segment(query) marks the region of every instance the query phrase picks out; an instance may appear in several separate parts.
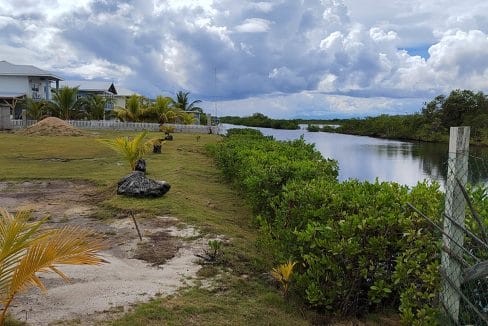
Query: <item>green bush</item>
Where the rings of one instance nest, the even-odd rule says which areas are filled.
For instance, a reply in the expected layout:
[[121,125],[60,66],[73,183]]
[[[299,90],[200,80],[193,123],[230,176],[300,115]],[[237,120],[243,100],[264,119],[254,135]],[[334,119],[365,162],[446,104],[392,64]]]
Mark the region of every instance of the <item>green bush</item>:
[[436,184],[420,183],[412,188],[388,182],[362,182],[351,180],[341,183],[337,181],[337,162],[323,158],[313,147],[302,140],[279,142],[252,132],[234,132],[210,149],[224,174],[243,192],[257,215],[257,219],[269,244],[276,254],[276,264],[290,259],[297,262],[295,292],[316,308],[351,315],[360,315],[387,306],[399,309],[405,324],[432,324],[438,319],[437,300],[439,285],[439,235],[434,234],[429,224],[416,213],[405,206],[408,201],[430,217],[439,218],[443,197]]
[[325,177],[334,179],[338,176],[337,161],[323,159],[320,153],[314,149],[314,145],[306,144],[303,139],[283,142],[274,141],[271,137],[260,136],[253,132],[245,131],[232,131],[228,136],[225,141],[215,146],[211,149],[225,176],[236,184],[247,196],[251,205],[256,213],[264,215],[268,217],[272,215],[271,200],[280,194],[285,184],[291,180],[309,180],[319,177]]
[[320,127],[316,125],[310,124],[307,127],[307,131],[312,132],[318,132],[320,131]]
[[[417,307],[418,302],[423,301],[411,296],[402,299],[400,294],[413,283],[418,282],[422,283],[420,278],[423,274],[436,275],[438,246],[429,230],[418,234],[417,230],[428,227],[427,222],[412,212],[405,209],[405,203],[409,200],[429,212],[436,211],[435,217],[439,206],[440,193],[435,185],[420,184],[411,190],[395,183],[372,183],[353,180],[341,183],[333,182],[328,179],[315,179],[305,183],[299,181],[288,184],[281,197],[275,199],[276,214],[272,225],[266,227],[272,231],[279,252],[298,261],[301,268],[297,277],[298,290],[312,305],[350,315],[358,315],[372,311],[381,306],[390,305],[398,307],[399,301]],[[437,278],[433,288],[426,288],[430,299],[435,299]],[[415,270],[401,274],[403,268],[410,267],[416,263]],[[416,248],[410,251],[414,242]],[[430,259],[436,262],[432,267]]]
[[254,136],[260,138],[264,137],[263,136],[262,132],[256,129],[248,128],[233,128],[228,130],[227,131],[226,136],[230,137],[232,136],[239,135]]

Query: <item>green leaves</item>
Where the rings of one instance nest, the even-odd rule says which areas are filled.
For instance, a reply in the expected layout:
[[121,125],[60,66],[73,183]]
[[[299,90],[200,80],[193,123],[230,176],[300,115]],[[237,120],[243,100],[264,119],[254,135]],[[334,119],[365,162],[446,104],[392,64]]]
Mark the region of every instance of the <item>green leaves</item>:
[[135,165],[138,159],[142,158],[143,155],[149,151],[150,147],[149,145],[152,141],[144,142],[145,137],[148,133],[145,131],[140,133],[135,137],[133,139],[128,137],[120,137],[113,139],[99,139],[99,141],[109,146],[109,147],[117,152],[130,164],[132,171],[135,169]]
[[74,118],[81,113],[79,111],[83,102],[78,98],[78,87],[73,88],[67,87],[63,87],[53,94],[52,102],[50,102],[51,110],[53,111],[54,115],[60,117],[61,119],[68,120]]
[[336,161],[324,159],[309,145],[300,140],[285,142],[277,142],[253,130],[232,130],[223,142],[213,147],[211,151],[226,177],[234,183],[243,192],[258,215],[257,219],[267,243],[272,245],[278,261],[284,261],[292,256],[297,263],[294,277],[297,291],[308,303],[319,308],[350,315],[363,314],[387,306],[401,310],[404,323],[411,324],[417,320],[428,323],[434,319],[437,312],[433,308],[439,287],[439,243],[424,219],[406,208],[406,202],[410,202],[430,216],[440,218],[440,210],[443,197],[437,184],[421,183],[412,188],[394,183],[377,181],[373,183],[350,180],[341,183],[336,180],[338,168]]

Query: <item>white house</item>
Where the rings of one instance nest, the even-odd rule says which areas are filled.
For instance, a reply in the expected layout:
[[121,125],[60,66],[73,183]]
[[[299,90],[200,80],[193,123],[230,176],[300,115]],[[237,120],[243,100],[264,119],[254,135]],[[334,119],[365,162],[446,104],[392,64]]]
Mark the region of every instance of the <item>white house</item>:
[[0,103],[8,106],[12,110],[11,114],[18,116],[20,112],[13,112],[18,100],[29,97],[35,100],[50,100],[52,84],[55,83],[56,90],[59,86],[59,82],[61,78],[49,72],[31,65],[18,65],[10,63],[6,61],[0,61]]

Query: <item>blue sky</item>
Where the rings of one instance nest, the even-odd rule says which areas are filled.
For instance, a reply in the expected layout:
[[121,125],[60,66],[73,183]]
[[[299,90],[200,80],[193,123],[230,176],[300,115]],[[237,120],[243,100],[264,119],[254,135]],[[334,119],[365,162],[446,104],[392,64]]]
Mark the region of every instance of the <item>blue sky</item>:
[[276,118],[326,118],[408,113],[420,110],[422,104],[437,95],[460,87],[488,92],[488,14],[488,2],[480,0],[408,0],[284,0],[262,1],[212,0],[140,0],[124,1],[0,0],[0,59],[19,64],[31,64],[56,73],[68,79],[106,79],[150,97],[161,94],[172,96],[179,90],[189,91],[192,97],[204,100],[203,107],[214,115],[248,115],[259,111]]

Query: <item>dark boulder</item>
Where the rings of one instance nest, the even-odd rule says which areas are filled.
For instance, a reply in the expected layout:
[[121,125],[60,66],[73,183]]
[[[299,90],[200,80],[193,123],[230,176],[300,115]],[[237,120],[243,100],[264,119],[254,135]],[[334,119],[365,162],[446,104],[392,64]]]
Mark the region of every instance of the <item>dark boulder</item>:
[[153,144],[153,153],[158,154],[162,153],[161,152],[162,146],[159,142],[159,144]]
[[146,163],[144,159],[138,159],[136,162],[135,167],[135,171],[140,171],[145,173],[146,171]]
[[138,197],[158,197],[162,196],[170,190],[170,184],[164,181],[158,181],[150,179],[146,177],[144,172],[140,171],[135,171],[121,179],[118,183],[117,193],[124,195]]

